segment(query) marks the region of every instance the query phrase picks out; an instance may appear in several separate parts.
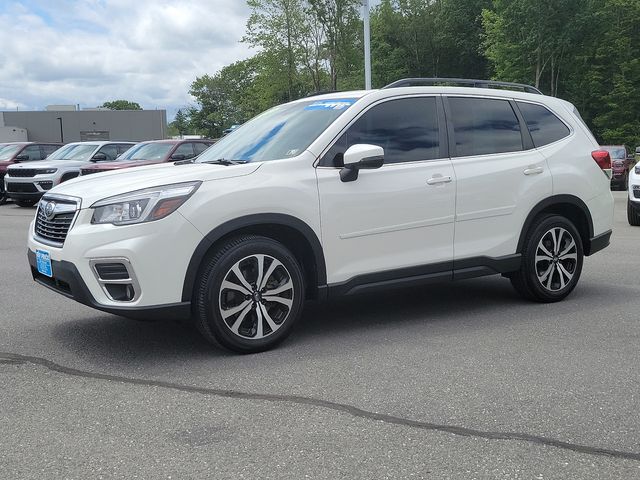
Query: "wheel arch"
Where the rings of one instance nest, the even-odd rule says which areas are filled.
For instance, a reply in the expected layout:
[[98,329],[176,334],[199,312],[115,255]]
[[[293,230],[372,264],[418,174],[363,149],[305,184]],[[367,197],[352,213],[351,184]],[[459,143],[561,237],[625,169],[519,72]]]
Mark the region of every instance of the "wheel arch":
[[591,240],[594,236],[593,221],[589,210],[586,204],[578,197],[571,195],[555,195],[545,199],[537,204],[530,212],[525,221],[521,231],[517,246],[517,253],[522,253],[526,236],[534,221],[537,217],[543,214],[558,214],[570,220],[576,227],[580,233],[585,255],[591,255]]
[[308,298],[317,298],[320,286],[326,285],[327,281],[325,259],[321,244],[314,230],[307,224],[298,218],[284,214],[269,213],[248,215],[231,220],[220,225],[207,234],[195,249],[188,266],[183,285],[182,298],[184,302],[191,301],[195,283],[204,260],[218,245],[232,237],[243,234],[251,234],[265,236],[278,241],[287,247],[297,259],[302,267],[306,283],[306,294]]

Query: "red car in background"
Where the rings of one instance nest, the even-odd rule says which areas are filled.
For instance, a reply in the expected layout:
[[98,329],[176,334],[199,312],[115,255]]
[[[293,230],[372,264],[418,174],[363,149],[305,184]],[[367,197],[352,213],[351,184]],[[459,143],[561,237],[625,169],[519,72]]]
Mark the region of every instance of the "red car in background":
[[215,143],[213,140],[201,139],[195,139],[191,140],[159,140],[142,142],[135,145],[120,156],[115,161],[109,162],[102,162],[82,168],[80,175],[85,175],[107,171],[173,161],[184,160],[194,158]]
[[0,144],[0,205],[6,203],[7,198],[4,186],[4,177],[7,171],[7,166],[23,161],[28,161],[43,160],[50,154],[61,147],[64,143],[50,142],[12,142]]

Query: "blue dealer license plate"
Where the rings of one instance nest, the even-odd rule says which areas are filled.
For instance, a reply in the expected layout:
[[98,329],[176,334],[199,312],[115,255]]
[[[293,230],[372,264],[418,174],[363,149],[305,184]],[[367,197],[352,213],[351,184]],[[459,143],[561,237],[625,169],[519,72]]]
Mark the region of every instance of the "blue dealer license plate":
[[51,260],[49,252],[42,250],[36,250],[36,260],[37,268],[38,272],[48,277],[52,277],[52,267]]

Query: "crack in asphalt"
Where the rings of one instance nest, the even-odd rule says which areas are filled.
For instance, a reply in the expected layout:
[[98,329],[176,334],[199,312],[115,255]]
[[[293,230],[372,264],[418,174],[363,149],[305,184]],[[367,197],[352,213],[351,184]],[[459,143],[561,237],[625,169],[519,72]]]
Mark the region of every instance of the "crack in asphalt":
[[49,370],[67,375],[133,385],[159,387],[179,391],[227,398],[273,402],[278,402],[317,407],[344,413],[359,418],[424,430],[441,432],[460,436],[482,438],[492,440],[501,440],[520,441],[544,446],[548,446],[585,454],[640,461],[640,453],[583,445],[564,441],[554,438],[515,432],[492,432],[458,426],[419,421],[365,410],[351,405],[310,397],[291,395],[254,393],[231,390],[192,386],[157,380],[149,380],[97,373],[66,367],[44,358],[4,352],[0,352],[0,364],[31,364],[44,367]]

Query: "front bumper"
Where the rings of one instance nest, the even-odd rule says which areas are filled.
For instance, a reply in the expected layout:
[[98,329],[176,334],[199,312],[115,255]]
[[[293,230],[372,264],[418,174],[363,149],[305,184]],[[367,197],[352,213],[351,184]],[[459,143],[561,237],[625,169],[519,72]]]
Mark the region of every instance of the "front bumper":
[[[193,252],[203,238],[199,231],[178,212],[158,221],[126,226],[102,225],[91,224],[92,209],[81,209],[78,213],[61,247],[46,243],[34,234],[34,224],[31,225],[28,242],[28,256],[34,280],[55,291],[84,304],[103,311],[132,317],[179,316],[188,316],[189,302],[183,302],[182,294],[187,268]],[[96,264],[123,261],[131,268],[135,281],[135,295],[132,299],[122,300],[109,292],[105,281],[98,276]],[[37,272],[35,257],[35,250],[45,250],[50,254],[53,278],[47,277]]]
[[18,200],[32,200],[37,201],[49,190],[54,186],[55,182],[51,177],[45,177],[39,178],[35,177],[17,178],[6,176],[4,178],[4,188],[8,197]]
[[70,262],[52,260],[52,271],[55,272],[53,277],[48,277],[38,272],[36,264],[36,256],[32,250],[28,250],[28,259],[34,281],[52,290],[87,306],[109,313],[137,319],[154,319],[177,318],[182,319],[190,317],[190,302],[184,302],[154,306],[131,306],[103,305],[96,301],[83,279],[75,265]]

